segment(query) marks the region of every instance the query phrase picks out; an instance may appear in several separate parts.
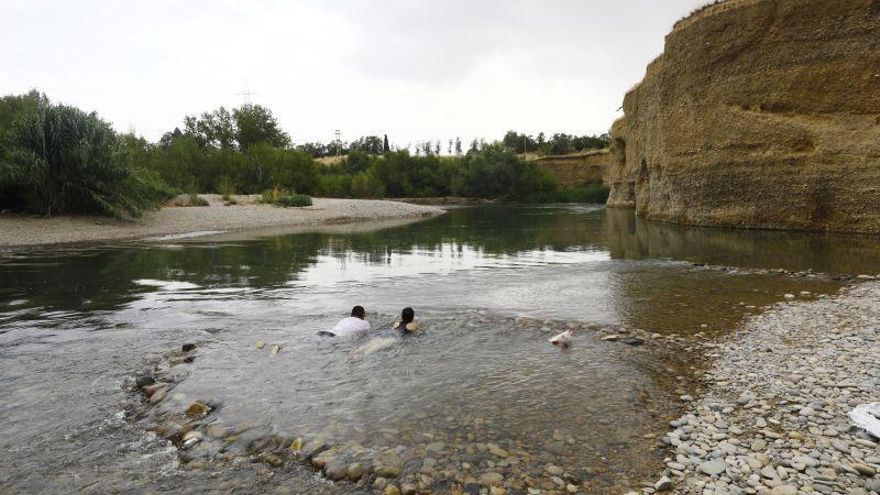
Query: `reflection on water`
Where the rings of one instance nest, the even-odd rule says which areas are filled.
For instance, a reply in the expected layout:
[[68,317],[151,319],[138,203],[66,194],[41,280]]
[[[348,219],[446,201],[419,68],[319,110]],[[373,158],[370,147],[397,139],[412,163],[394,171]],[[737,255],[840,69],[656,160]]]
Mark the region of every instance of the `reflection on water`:
[[[278,235],[266,238],[101,246],[84,250],[7,252],[0,261],[0,392],[6,398],[0,405],[7,431],[0,440],[0,481],[15,490],[60,491],[74,487],[90,492],[163,488],[178,490],[181,477],[215,489],[232,481],[250,487],[248,475],[237,468],[219,477],[180,472],[163,443],[142,437],[143,425],[127,423],[114,416],[126,398],[120,384],[147,359],[188,340],[200,342],[198,358],[165,407],[173,410],[196,398],[223,402],[215,420],[291,434],[330,435],[336,441],[383,447],[398,445],[418,451],[429,441],[460,445],[477,475],[486,465],[478,445],[493,444],[530,458],[504,468],[529,470],[530,463],[558,463],[599,492],[636,475],[653,455],[639,436],[663,429],[663,417],[674,412],[666,401],[677,394],[668,386],[669,364],[650,351],[605,343],[585,334],[567,354],[546,344],[546,330],[516,326],[514,317],[625,325],[654,332],[687,334],[730,329],[742,316],[789,294],[833,292],[840,284],[827,278],[793,277],[749,272],[733,275],[697,267],[688,262],[852,274],[880,272],[880,250],[875,239],[826,235],[696,229],[636,220],[629,211],[566,206],[523,208],[502,207],[457,209],[427,222],[367,232]],[[426,334],[364,357],[350,352],[363,341],[325,341],[313,334],[331,326],[355,304],[364,304],[375,326],[385,328],[404,305],[414,306],[427,329]],[[327,486],[293,468],[275,479],[336,493],[351,488]],[[283,345],[278,356],[254,350],[256,339]]]
[[810,270],[838,275],[877,274],[880,270],[880,254],[877,237],[825,233],[748,230],[738,229],[694,228],[680,225],[650,221],[636,217],[631,210],[609,209],[606,213],[606,244],[614,259],[634,259],[665,258],[748,268],[781,268],[792,271]]

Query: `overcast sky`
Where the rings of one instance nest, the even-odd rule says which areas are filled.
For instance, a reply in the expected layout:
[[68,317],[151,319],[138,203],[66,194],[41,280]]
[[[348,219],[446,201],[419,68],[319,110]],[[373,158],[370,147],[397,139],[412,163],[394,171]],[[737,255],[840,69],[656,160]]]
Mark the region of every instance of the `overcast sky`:
[[0,0],[0,93],[9,94],[39,88],[53,100],[96,111],[121,131],[133,130],[152,140],[181,124],[184,115],[242,104],[246,87],[252,102],[269,106],[295,141],[331,141],[337,128],[345,141],[367,134],[385,134],[397,145],[461,136],[466,142],[474,137],[500,138],[508,128],[526,132],[604,133],[617,116],[624,93],[643,77],[646,65],[662,51],[663,39],[674,23],[706,0],[372,0],[184,0]]

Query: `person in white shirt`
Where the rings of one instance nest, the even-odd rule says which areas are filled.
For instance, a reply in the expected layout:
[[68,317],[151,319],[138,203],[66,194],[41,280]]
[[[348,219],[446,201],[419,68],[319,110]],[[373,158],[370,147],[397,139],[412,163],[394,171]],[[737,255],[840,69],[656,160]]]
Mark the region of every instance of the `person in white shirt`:
[[331,331],[319,331],[317,335],[326,336],[335,336],[342,337],[354,335],[371,330],[371,326],[369,322],[365,321],[365,309],[358,305],[353,308],[351,312],[351,316],[340,320]]

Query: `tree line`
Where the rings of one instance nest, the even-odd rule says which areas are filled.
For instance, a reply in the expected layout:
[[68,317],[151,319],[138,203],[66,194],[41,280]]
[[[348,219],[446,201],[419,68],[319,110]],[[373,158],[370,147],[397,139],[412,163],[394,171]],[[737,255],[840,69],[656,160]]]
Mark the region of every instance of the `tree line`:
[[[381,154],[392,150],[411,149],[416,156],[461,156],[466,152],[477,151],[488,143],[483,140],[474,139],[464,146],[460,136],[446,140],[428,140],[415,143],[409,143],[403,148],[390,146],[387,135],[381,136],[370,135],[361,137],[351,142],[335,141],[326,144],[319,142],[309,142],[296,146],[296,149],[303,151],[314,158],[320,158],[345,155],[357,151],[372,154]],[[561,155],[608,148],[610,141],[610,134],[578,136],[564,133],[555,133],[548,138],[542,132],[535,136],[510,130],[506,133],[500,142],[507,148],[519,154]]]
[[[88,113],[74,107],[52,103],[43,93],[33,92],[0,98],[0,210],[31,212],[46,215],[70,213],[94,213],[118,216],[136,216],[146,209],[154,208],[174,195],[184,193],[259,194],[267,191],[336,197],[373,198],[456,196],[499,199],[507,201],[603,201],[608,192],[600,186],[561,189],[544,169],[517,156],[519,150],[504,141],[489,143],[473,140],[465,151],[459,138],[446,143],[449,156],[441,156],[441,142],[420,143],[415,152],[390,147],[387,136],[365,136],[349,143],[295,145],[268,108],[251,103],[230,110],[223,107],[183,119],[182,125],[162,135],[156,143],[130,133],[118,133],[94,112]],[[319,163],[314,158],[339,154],[346,157],[330,166]]]

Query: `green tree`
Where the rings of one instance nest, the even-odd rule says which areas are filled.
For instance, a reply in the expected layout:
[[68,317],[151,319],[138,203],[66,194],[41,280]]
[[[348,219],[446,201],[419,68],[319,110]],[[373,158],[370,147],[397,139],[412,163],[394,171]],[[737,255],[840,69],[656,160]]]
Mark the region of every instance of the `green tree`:
[[520,199],[534,192],[551,191],[556,187],[552,177],[535,163],[522,160],[511,150],[499,143],[483,146],[478,152],[469,152],[464,159],[464,175],[457,193],[464,196],[473,197],[499,198],[509,200]]
[[17,159],[21,152],[15,145],[15,124],[38,112],[49,104],[48,98],[37,90],[33,90],[28,93],[21,95],[11,95],[0,98],[0,209],[18,209],[25,203],[23,196],[26,192],[29,171],[22,161]]
[[275,117],[269,109],[260,105],[252,104],[246,104],[232,111],[232,115],[235,125],[235,136],[238,147],[241,151],[246,151],[252,146],[258,143],[263,143],[280,148],[287,148],[290,144],[290,138],[280,127]]
[[252,192],[256,192],[275,187],[303,194],[313,194],[317,188],[319,179],[316,165],[310,156],[300,151],[274,147],[267,143],[258,143],[251,146],[247,154],[250,165],[247,169],[251,175],[245,182]]
[[237,144],[237,130],[235,121],[231,113],[226,108],[222,107],[214,111],[204,113],[198,118],[189,115],[184,118],[184,133],[192,137],[203,147],[213,147],[221,149],[234,149]]
[[372,154],[379,154],[383,153],[385,143],[384,143],[382,139],[377,136],[364,136],[354,141],[349,146],[349,152],[356,151]]
[[326,145],[318,142],[308,142],[303,144],[296,147],[299,150],[304,152],[314,158],[318,158],[322,157],[329,156],[329,153]]

